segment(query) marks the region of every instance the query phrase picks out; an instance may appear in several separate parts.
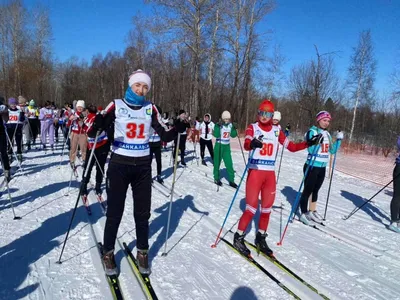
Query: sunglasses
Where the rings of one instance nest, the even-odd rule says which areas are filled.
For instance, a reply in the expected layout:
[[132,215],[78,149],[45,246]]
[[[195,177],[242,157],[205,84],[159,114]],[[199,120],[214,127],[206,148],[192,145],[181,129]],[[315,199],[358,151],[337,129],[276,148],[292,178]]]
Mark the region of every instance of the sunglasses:
[[271,118],[272,118],[274,113],[273,112],[259,111],[258,110],[258,114],[260,117]]

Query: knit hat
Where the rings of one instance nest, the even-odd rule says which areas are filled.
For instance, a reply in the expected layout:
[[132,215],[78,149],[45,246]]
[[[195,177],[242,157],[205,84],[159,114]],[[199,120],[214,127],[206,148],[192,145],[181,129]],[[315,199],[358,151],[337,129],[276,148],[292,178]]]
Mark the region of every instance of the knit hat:
[[329,112],[325,111],[320,111],[316,116],[316,121],[318,122],[323,119],[325,118],[329,118],[327,119],[331,120],[331,116]]
[[259,104],[259,109],[257,110],[261,111],[266,112],[272,112],[273,114],[274,110],[274,106],[272,102],[270,100],[266,99],[265,100],[264,99],[260,105]]
[[229,111],[224,111],[221,116],[222,121],[223,120],[227,119],[231,119],[231,115]]
[[18,99],[18,103],[22,105],[26,103],[26,99],[22,96],[19,96]]
[[281,113],[279,111],[275,111],[273,116],[273,120],[276,120],[280,121],[281,119]]
[[29,103],[30,106],[35,106],[35,102],[32,98]]
[[129,86],[131,87],[133,84],[138,83],[145,83],[148,87],[149,91],[151,87],[151,79],[149,75],[147,73],[140,69],[138,69],[138,70],[132,73],[129,77]]
[[8,104],[11,105],[17,105],[18,103],[16,99],[14,98],[9,98],[8,100]]
[[85,104],[84,100],[78,100],[76,103],[76,107],[80,107],[85,108]]
[[186,113],[185,110],[181,109],[180,111],[179,109],[179,115],[184,114],[182,113]]
[[103,109],[103,107],[102,106],[98,106],[97,109],[98,111],[102,111]]
[[0,96],[0,105],[4,105],[5,100],[3,96]]

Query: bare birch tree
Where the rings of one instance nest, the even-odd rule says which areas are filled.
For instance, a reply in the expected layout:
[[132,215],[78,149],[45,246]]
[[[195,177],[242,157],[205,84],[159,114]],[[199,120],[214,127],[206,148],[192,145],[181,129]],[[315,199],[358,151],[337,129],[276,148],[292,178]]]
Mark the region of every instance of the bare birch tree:
[[351,57],[350,65],[348,71],[348,84],[351,91],[351,97],[354,101],[353,115],[349,138],[349,143],[350,145],[353,139],[354,129],[356,121],[357,109],[360,103],[361,102],[370,99],[374,91],[374,86],[376,66],[376,61],[374,57],[374,52],[370,30],[367,30],[360,33],[359,39],[357,47],[353,48],[353,54]]

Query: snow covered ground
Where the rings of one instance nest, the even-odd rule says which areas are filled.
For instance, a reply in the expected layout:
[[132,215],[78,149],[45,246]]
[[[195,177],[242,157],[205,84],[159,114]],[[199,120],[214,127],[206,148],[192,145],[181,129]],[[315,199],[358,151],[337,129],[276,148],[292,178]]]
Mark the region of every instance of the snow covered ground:
[[[96,245],[102,238],[105,218],[93,193],[90,197],[92,215],[88,216],[80,200],[61,264],[57,264],[69,222],[77,197],[79,184],[73,176],[70,190],[68,186],[71,176],[67,155],[60,159],[62,145],[58,145],[55,155],[37,149],[27,153],[22,166],[26,175],[15,177],[9,185],[16,213],[22,220],[15,220],[5,191],[0,198],[0,299],[112,299],[102,268]],[[212,167],[198,166],[192,155],[193,146],[188,142],[187,169],[179,168],[177,172],[176,192],[183,197],[174,197],[167,250],[168,256],[160,256],[164,252],[169,198],[153,188],[150,234],[151,281],[159,299],[293,299],[284,290],[222,242],[211,249],[235,191],[228,187],[217,188],[212,182]],[[385,229],[389,223],[389,207],[392,191],[388,188],[347,221],[341,219],[382,187],[335,171],[330,198],[325,233],[295,222],[290,225],[282,246],[276,246],[280,232],[280,211],[276,208],[272,214],[267,241],[278,259],[330,299],[400,299],[400,266],[399,255],[400,235]],[[116,248],[117,262],[121,269],[120,282],[125,299],[146,299],[120,247],[125,241],[136,254],[132,196],[128,192],[124,217],[120,226]],[[275,206],[284,205],[283,219],[285,223],[300,184],[305,156],[305,152],[293,153],[285,151],[277,191]],[[261,256],[253,252],[255,259],[302,299],[322,299],[318,295]],[[225,227],[224,235],[230,227],[236,230],[236,224],[245,206],[243,183]],[[167,184],[172,185],[172,168],[170,164],[170,152],[163,152],[163,175]],[[244,168],[243,156],[234,146],[233,158],[237,174],[237,184]],[[329,181],[328,178],[321,189],[318,209],[323,214]],[[257,214],[246,239],[253,241],[257,227]],[[228,233],[225,238],[232,241],[232,235]]]

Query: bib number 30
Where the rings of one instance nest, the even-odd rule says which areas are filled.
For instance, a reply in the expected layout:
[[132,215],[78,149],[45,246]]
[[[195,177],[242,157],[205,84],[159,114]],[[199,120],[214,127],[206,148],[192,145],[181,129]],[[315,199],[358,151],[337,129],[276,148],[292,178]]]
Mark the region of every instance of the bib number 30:
[[274,145],[271,143],[263,143],[263,146],[260,151],[260,155],[265,156],[271,156],[273,152]]
[[137,138],[140,139],[144,139],[145,137],[144,133],[145,125],[143,124],[132,123],[128,123],[126,127],[126,136],[131,139]]

